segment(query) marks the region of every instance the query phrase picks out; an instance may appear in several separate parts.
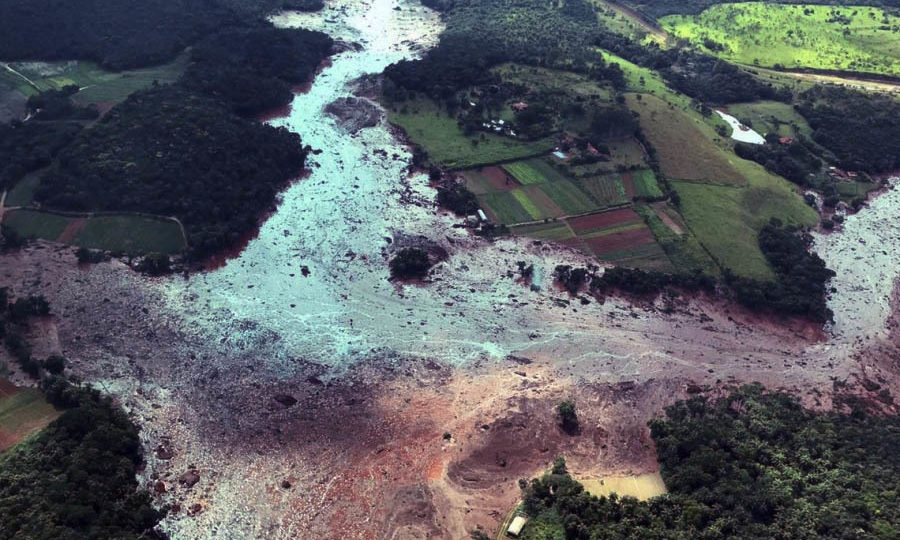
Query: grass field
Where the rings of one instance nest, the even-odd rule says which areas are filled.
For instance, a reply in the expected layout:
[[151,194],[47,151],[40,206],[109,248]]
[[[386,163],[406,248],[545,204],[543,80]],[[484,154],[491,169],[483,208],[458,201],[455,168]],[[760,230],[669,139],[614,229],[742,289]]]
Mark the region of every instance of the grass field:
[[529,157],[550,151],[554,145],[554,141],[549,139],[530,142],[520,141],[506,137],[484,133],[484,140],[480,140],[481,134],[470,137],[465,135],[457,124],[456,119],[449,116],[429,100],[421,99],[398,105],[396,112],[389,107],[388,120],[403,129],[411,141],[421,146],[428,152],[430,161],[450,168],[459,169]]
[[69,224],[69,218],[52,214],[47,214],[32,210],[23,209],[9,212],[4,216],[3,223],[11,228],[24,238],[34,238],[45,239],[54,241],[59,237]]
[[24,238],[35,238],[68,243],[76,246],[109,251],[140,254],[154,252],[173,254],[181,252],[184,247],[183,237],[179,225],[172,221],[132,215],[100,216],[84,220],[27,209],[8,212],[3,221]]
[[544,158],[534,158],[532,159],[510,163],[503,165],[502,168],[510,174],[520,183],[525,185],[567,180],[567,177],[555,168]]
[[774,216],[786,223],[813,225],[818,221],[818,216],[814,210],[807,206],[786,181],[768,173],[760,167],[748,177],[750,181],[747,187],[719,186],[687,181],[671,181],[681,200],[681,212],[691,231],[723,268],[729,268],[739,275],[761,279],[774,279],[774,274],[758,246],[757,233]]
[[789,104],[775,101],[761,101],[757,102],[733,104],[728,106],[728,112],[744,123],[751,126],[754,130],[763,135],[770,133],[775,133],[783,137],[796,137],[800,135],[811,137],[812,131],[806,120]]
[[595,211],[599,209],[598,205],[592,200],[574,184],[567,180],[560,180],[551,183],[541,184],[540,189],[561,208],[566,215],[575,215],[583,213]]
[[675,270],[689,273],[699,269],[709,275],[718,276],[720,272],[718,265],[709,255],[694,235],[688,231],[678,234],[662,221],[655,211],[647,204],[639,204],[634,207],[635,211],[643,218],[667,256]]
[[663,196],[663,193],[659,187],[655,173],[649,169],[644,169],[642,170],[634,171],[633,176],[636,195],[640,197],[649,197],[654,198]]
[[620,497],[627,496],[633,497],[643,501],[667,493],[665,485],[659,472],[631,476],[577,479],[584,487],[588,493],[598,496],[608,496],[613,493],[617,493]]
[[73,99],[81,104],[119,102],[135,91],[150,87],[155,80],[161,84],[174,82],[180,77],[188,63],[188,56],[185,52],[169,63],[147,68],[117,72],[111,72],[103,69],[93,63],[78,61],[44,63],[30,62],[19,62],[9,63],[12,67],[35,83],[37,89],[20,79],[16,81],[21,92],[29,96],[40,91],[51,89],[58,89],[68,85],[76,85],[82,89]]
[[585,178],[578,179],[578,182],[583,191],[591,195],[596,202],[602,207],[614,206],[627,203],[627,199],[621,176],[618,174],[614,173],[602,176]]
[[745,185],[746,180],[736,166],[737,162],[742,161],[731,150],[730,145],[722,140],[709,125],[683,110],[671,106],[659,98],[649,95],[632,94],[626,96],[628,107],[639,113],[641,126],[658,153],[662,172],[669,178],[697,180],[713,183],[731,185]]
[[74,238],[73,243],[78,246],[115,252],[157,253],[174,254],[181,252],[184,246],[180,227],[173,221],[123,215],[124,216],[106,216],[90,218]]
[[0,452],[1,452],[23,440],[33,433],[41,429],[60,415],[44,398],[43,394],[39,390],[30,388],[18,388],[5,379],[0,379]]
[[27,206],[32,204],[35,192],[40,184],[40,178],[44,171],[43,169],[28,174],[18,182],[7,192],[7,196],[4,204],[9,207],[22,206]]
[[715,5],[696,16],[673,15],[661,18],[660,22],[671,34],[705,48],[714,41],[724,50],[706,50],[729,60],[744,64],[771,67],[777,64],[789,68],[805,67],[890,75],[900,75],[900,36],[895,29],[900,25],[900,17],[879,8],[859,6],[779,5],[760,2]]
[[563,240],[575,237],[573,232],[565,221],[555,221],[554,222],[526,225],[512,228],[513,233],[520,236],[524,236],[546,240]]
[[491,70],[496,73],[506,82],[522,85],[535,92],[559,92],[584,98],[612,101],[612,94],[609,88],[586,76],[567,71],[530,66],[512,63],[505,63]]

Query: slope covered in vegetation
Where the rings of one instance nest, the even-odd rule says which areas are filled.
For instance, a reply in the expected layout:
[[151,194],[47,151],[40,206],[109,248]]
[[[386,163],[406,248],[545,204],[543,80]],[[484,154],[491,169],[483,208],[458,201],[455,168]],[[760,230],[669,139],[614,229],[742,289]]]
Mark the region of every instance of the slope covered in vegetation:
[[58,165],[45,176],[37,193],[37,199],[48,207],[76,211],[131,211],[178,217],[187,229],[191,257],[202,257],[227,246],[255,227],[260,214],[272,206],[279,190],[302,171],[306,154],[298,135],[237,117],[214,100],[196,95],[178,86],[168,86],[137,93],[112,111],[94,127],[85,131],[60,154]]
[[146,533],[160,520],[162,514],[151,507],[149,493],[138,489],[136,470],[141,461],[140,444],[137,427],[107,399],[92,391],[68,386],[63,383],[51,401],[58,403],[65,399],[70,409],[38,434],[0,456],[0,535],[2,539],[66,540],[105,539],[135,540],[147,537]]
[[526,539],[625,539],[634,538],[722,540],[732,538],[763,540],[774,538],[807,539],[893,539],[900,531],[900,502],[896,488],[900,473],[895,454],[900,441],[900,417],[881,418],[865,414],[814,413],[803,409],[795,399],[785,394],[767,393],[759,386],[746,386],[717,401],[696,398],[668,407],[665,418],[649,423],[668,493],[643,503],[631,498],[591,496],[566,473],[564,464],[557,464],[551,473],[524,485],[524,508],[533,518],[521,536]]

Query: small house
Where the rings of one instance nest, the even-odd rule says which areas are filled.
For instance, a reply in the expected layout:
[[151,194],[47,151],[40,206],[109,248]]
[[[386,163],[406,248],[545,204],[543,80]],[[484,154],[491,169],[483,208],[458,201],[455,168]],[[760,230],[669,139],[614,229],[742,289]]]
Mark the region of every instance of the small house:
[[793,143],[793,139],[789,137],[781,137],[779,140],[780,144],[785,145],[790,145]]
[[527,521],[527,519],[523,516],[519,515],[514,518],[507,529],[507,535],[514,538],[518,537]]
[[517,112],[523,111],[529,107],[528,103],[524,102],[519,102],[511,104],[511,109]]

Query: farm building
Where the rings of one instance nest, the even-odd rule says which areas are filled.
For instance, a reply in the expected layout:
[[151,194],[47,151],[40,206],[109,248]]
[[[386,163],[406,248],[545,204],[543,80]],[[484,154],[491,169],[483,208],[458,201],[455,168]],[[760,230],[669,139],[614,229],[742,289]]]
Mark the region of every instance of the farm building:
[[510,524],[507,530],[507,535],[511,537],[518,537],[527,521],[527,519],[523,516],[519,515],[514,518]]

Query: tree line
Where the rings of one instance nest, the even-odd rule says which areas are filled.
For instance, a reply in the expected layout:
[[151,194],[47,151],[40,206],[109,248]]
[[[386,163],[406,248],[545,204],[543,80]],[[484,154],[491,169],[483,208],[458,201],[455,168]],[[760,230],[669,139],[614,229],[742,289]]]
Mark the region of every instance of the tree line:
[[642,501],[629,497],[591,495],[569,475],[564,460],[558,459],[549,473],[530,481],[521,480],[524,510],[532,517],[521,537],[575,540],[618,540],[641,538],[666,540],[787,539],[860,540],[890,540],[900,535],[900,496],[896,490],[900,469],[895,455],[900,443],[900,418],[894,416],[879,417],[855,408],[851,414],[836,412],[813,412],[803,409],[794,397],[781,393],[769,393],[757,384],[739,388],[720,400],[697,397],[668,406],[663,417],[649,423],[668,494]]

